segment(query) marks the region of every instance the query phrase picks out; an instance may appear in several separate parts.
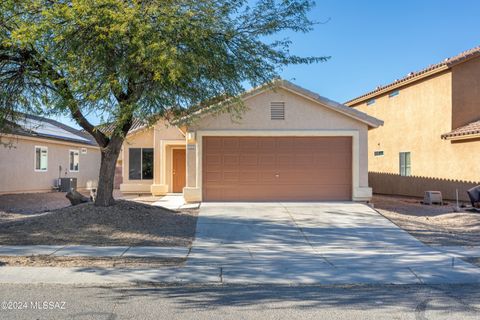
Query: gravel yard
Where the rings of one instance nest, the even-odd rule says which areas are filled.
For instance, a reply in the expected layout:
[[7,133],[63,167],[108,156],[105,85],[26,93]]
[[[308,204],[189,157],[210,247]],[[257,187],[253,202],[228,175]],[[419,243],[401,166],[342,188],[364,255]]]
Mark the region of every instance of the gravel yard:
[[175,258],[169,259],[143,258],[125,258],[75,257],[64,257],[42,256],[26,256],[22,257],[16,256],[0,256],[0,266],[42,267],[86,267],[109,268],[133,268],[146,267],[151,268],[169,266],[177,266],[183,264],[186,259]]
[[421,199],[406,197],[394,196],[374,195],[372,202],[378,212],[426,244],[434,246],[478,246],[480,242],[480,214],[463,210],[459,212],[454,212],[455,203],[451,202],[446,205],[424,205],[420,203]]
[[[35,206],[25,204],[18,214],[2,201],[2,207],[7,209],[0,220],[0,245],[60,245],[77,244],[103,246],[190,246],[194,237],[198,210],[185,210],[181,212],[172,211],[164,208],[127,200],[118,200],[114,206],[106,208],[96,207],[92,203],[66,207],[60,198],[52,202],[40,204],[39,207],[50,209],[55,206],[64,207],[44,214],[35,214]],[[24,209],[31,208],[31,212]],[[3,201],[7,197],[3,196]]]
[[48,193],[13,194],[4,195],[0,195],[0,222],[10,220],[18,219],[27,216],[71,206],[69,200],[65,197],[65,193],[57,192],[50,192]]
[[[45,193],[30,193],[10,194],[0,195],[0,222],[8,220],[13,220],[22,218],[27,216],[67,207],[71,205],[69,200],[65,197],[66,193],[60,192],[47,192]],[[158,197],[147,196],[127,195],[122,194],[119,190],[114,190],[114,195],[115,199],[130,199],[139,202],[148,203],[155,202]],[[89,197],[89,191],[83,191],[82,194]]]

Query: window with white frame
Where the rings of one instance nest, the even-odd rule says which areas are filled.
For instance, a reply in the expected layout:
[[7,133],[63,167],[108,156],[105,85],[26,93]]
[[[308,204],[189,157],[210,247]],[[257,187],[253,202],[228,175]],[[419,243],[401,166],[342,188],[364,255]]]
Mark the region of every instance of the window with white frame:
[[399,159],[400,165],[399,163],[400,175],[403,176],[410,176],[411,174],[411,156],[410,152],[400,152],[399,155]]
[[79,150],[69,150],[69,168],[70,172],[78,172],[79,170]]
[[48,148],[43,146],[35,146],[35,168],[34,166],[35,171],[43,172],[48,170]]

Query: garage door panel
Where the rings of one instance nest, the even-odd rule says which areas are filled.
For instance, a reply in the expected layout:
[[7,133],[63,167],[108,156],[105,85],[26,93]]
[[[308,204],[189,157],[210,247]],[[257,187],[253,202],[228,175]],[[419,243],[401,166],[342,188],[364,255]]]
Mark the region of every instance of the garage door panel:
[[330,169],[335,170],[343,169],[343,170],[352,168],[351,167],[351,156],[350,154],[346,154],[341,157],[331,158],[329,162],[328,161],[328,166],[325,166],[325,168],[329,168]]
[[224,138],[221,144],[221,150],[238,150],[238,146],[239,142],[238,139],[237,139],[233,137],[227,137],[229,138]]
[[246,137],[246,138],[239,140],[238,144],[240,149],[243,151],[245,151],[251,149],[255,150],[258,149],[258,139],[257,139],[254,137],[248,138],[250,137]]
[[259,166],[262,168],[271,168],[272,166],[272,164],[274,164],[276,160],[276,158],[275,154],[269,153],[271,154],[259,154],[258,159]]
[[290,183],[299,185],[302,184],[318,184],[318,181],[319,177],[308,172],[301,170],[297,170],[295,171],[283,172],[279,175],[278,182],[281,183]]
[[208,147],[212,150],[216,149],[217,150],[222,150],[224,139],[220,137],[209,137]]
[[231,182],[238,182],[239,180],[239,172],[224,172],[223,175],[223,181],[228,183]]
[[239,174],[239,182],[242,183],[257,183],[258,181],[258,173],[255,169],[255,171],[251,170],[253,171],[241,171]]
[[296,156],[295,154],[295,159],[294,166],[306,166],[313,167],[314,163],[314,158],[313,154],[297,154]]
[[351,163],[352,155],[351,137],[203,137],[203,195],[204,201],[297,201],[332,200],[351,200],[352,167]]
[[293,147],[297,150],[302,150],[311,151],[312,147],[315,143],[309,138],[298,137],[293,139],[292,138]]
[[275,150],[276,146],[276,142],[275,138],[268,137],[264,137],[266,138],[259,140],[259,146],[260,150],[259,151],[260,153],[267,152],[271,152]]
[[[276,164],[279,166],[293,167],[295,163],[295,155],[291,154],[278,154],[276,158]],[[273,161],[269,163],[272,165]]]
[[206,160],[208,165],[217,165],[222,163],[222,159],[223,155],[221,154],[217,154],[211,153],[207,155]]
[[289,150],[293,149],[295,145],[293,139],[291,138],[284,138],[282,139],[277,139],[276,142],[276,147],[274,147],[278,150]]
[[273,184],[271,183],[276,183],[278,179],[276,178],[277,172],[278,171],[262,171],[260,172],[259,173],[259,182],[261,183],[265,183],[269,185]]
[[206,173],[206,182],[210,183],[211,182],[215,182],[222,183],[223,179],[223,173],[221,172],[215,172],[209,171],[207,172]]
[[241,155],[240,156],[240,160],[243,166],[257,166],[258,164],[258,154],[243,154]]
[[239,163],[239,155],[237,154],[225,154],[222,159],[223,161],[223,166],[229,167],[231,166],[238,167]]
[[[279,185],[270,189],[265,189],[259,186],[254,186],[239,194],[237,189],[233,187],[220,188],[218,187],[209,189],[203,196],[208,197],[208,201],[230,201],[224,199],[236,199],[233,201],[266,201],[265,198],[278,199],[285,199],[294,198],[295,201],[330,200],[341,201],[351,197],[350,193],[346,191],[345,186],[319,187],[318,189],[309,191],[302,191],[302,189],[306,189],[310,187],[310,185],[302,185],[301,188],[293,190],[287,185]],[[319,192],[323,194],[327,199],[317,199]],[[276,200],[279,201],[291,201],[289,200]]]

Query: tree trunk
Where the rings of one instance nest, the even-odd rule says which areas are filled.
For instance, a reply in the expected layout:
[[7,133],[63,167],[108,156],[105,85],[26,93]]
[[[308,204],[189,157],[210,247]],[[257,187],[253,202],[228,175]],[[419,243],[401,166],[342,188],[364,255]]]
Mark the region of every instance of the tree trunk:
[[113,192],[114,184],[114,180],[116,164],[121,148],[123,141],[123,139],[117,137],[111,140],[106,148],[101,148],[101,164],[95,204],[97,206],[105,207],[110,206],[114,204]]

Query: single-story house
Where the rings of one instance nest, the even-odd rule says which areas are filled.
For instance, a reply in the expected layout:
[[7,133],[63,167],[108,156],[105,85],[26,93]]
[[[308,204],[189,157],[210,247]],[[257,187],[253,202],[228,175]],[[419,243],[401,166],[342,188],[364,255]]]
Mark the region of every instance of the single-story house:
[[212,113],[205,109],[184,124],[172,127],[161,120],[151,127],[137,122],[127,136],[119,160],[123,167],[123,180],[119,187],[122,192],[143,193],[148,192],[158,196],[168,193],[183,193],[186,202],[207,201],[308,201],[341,200],[368,201],[373,193],[368,184],[368,131],[381,125],[382,121],[359,111],[320,96],[285,80],[280,80],[271,85],[267,85],[251,90],[242,96],[245,108],[240,119],[234,119],[229,113]]
[[77,178],[77,189],[85,189],[88,182],[98,180],[100,161],[100,149],[90,136],[80,131],[53,120],[31,115],[23,115],[14,123],[10,121],[0,134],[0,194],[39,192],[46,192],[58,187],[58,178]]
[[458,189],[459,200],[469,200],[466,191],[480,183],[480,167],[476,152],[480,147],[480,47],[476,47],[415,72],[411,72],[404,77],[389,84],[377,88],[345,103],[352,108],[384,120],[386,124],[378,129],[369,132],[369,181],[375,193],[404,195],[422,197],[425,191],[434,190],[442,192],[444,199],[456,199]]

